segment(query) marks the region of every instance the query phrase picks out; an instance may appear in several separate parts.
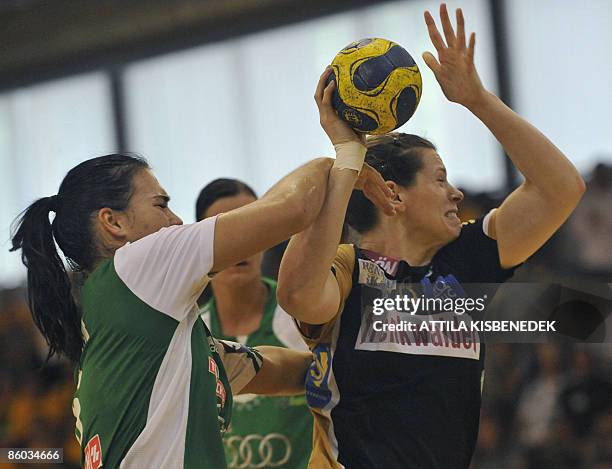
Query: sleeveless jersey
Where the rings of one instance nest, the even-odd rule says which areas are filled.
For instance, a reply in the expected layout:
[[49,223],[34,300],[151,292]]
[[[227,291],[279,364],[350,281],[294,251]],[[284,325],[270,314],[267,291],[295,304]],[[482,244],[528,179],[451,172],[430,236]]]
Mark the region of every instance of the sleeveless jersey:
[[82,328],[85,345],[76,374],[77,386],[73,402],[73,411],[77,420],[75,433],[82,449],[82,465],[86,468],[203,468],[220,469],[226,466],[220,433],[228,427],[231,415],[232,393],[237,393],[253,378],[261,365],[261,356],[243,345],[215,340],[199,318],[196,301],[208,282],[207,274],[212,266],[215,217],[195,224],[165,228],[117,250],[113,258],[103,262],[90,274],[81,290]]
[[[306,469],[312,448],[312,432],[313,420],[304,396],[272,397],[248,394],[235,397],[233,407],[232,424],[223,439],[229,469]],[[276,302],[276,282],[267,278],[261,278],[268,288],[268,299],[259,328],[250,335],[235,337],[224,335],[221,328],[214,298],[210,300],[201,308],[202,318],[209,327],[215,337],[243,343],[250,347],[261,345],[270,345],[306,351],[307,349],[292,319]]]
[[306,390],[308,402],[315,416],[313,456],[310,463],[312,468],[383,469],[468,469],[475,445],[478,431],[485,346],[470,332],[445,341],[408,333],[378,332],[372,329],[372,311],[364,306],[372,291],[373,279],[398,285],[419,284],[426,290],[454,295],[467,283],[500,283],[511,277],[513,270],[501,269],[496,241],[484,234],[483,219],[464,226],[458,238],[438,251],[428,266],[413,267],[404,262],[348,245],[340,245],[332,270],[338,282],[343,302],[336,318],[322,326],[299,325],[316,358],[307,376]]

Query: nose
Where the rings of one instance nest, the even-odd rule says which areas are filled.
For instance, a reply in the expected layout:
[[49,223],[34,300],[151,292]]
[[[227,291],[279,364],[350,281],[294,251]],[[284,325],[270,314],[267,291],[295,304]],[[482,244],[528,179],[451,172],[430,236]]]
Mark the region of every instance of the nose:
[[461,202],[464,198],[464,194],[458,189],[453,186],[450,187],[452,187],[451,198],[452,201],[457,204]]
[[172,211],[170,211],[171,215],[170,220],[170,226],[181,225],[183,224],[183,222],[181,218]]

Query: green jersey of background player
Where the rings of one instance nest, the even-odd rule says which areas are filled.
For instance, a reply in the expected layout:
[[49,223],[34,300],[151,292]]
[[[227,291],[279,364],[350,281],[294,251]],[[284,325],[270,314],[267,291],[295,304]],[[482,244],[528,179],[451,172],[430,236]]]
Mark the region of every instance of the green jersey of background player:
[[[306,403],[305,396],[273,397],[245,394],[234,397],[231,425],[223,439],[228,469],[271,468],[301,469],[306,468],[312,447],[312,430],[313,420]],[[276,304],[276,281],[261,276],[262,254],[257,254],[217,274],[211,281],[213,296],[201,306],[202,318],[216,338],[242,343],[250,347],[269,345],[303,350],[307,350],[290,316]],[[201,191],[196,208],[196,216],[200,220],[253,202],[256,198],[254,191],[244,183],[231,179],[217,179],[209,184]]]

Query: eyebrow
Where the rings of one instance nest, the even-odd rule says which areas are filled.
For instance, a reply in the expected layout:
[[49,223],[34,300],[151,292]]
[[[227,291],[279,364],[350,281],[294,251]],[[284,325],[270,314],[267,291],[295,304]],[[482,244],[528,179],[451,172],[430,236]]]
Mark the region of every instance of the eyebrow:
[[167,204],[171,199],[170,196],[166,194],[157,194],[152,197],[155,199],[159,198],[164,200]]
[[446,168],[442,167],[438,167],[437,166],[436,171],[440,171],[444,172],[445,176],[447,173],[447,172]]

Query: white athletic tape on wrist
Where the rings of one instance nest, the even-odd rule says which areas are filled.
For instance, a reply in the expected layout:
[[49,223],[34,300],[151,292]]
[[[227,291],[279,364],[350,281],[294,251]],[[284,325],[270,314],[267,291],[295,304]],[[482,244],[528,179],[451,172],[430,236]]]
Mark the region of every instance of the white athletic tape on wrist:
[[340,169],[351,169],[360,172],[363,166],[367,149],[363,144],[355,141],[346,142],[334,145],[336,153],[336,158],[333,167]]

